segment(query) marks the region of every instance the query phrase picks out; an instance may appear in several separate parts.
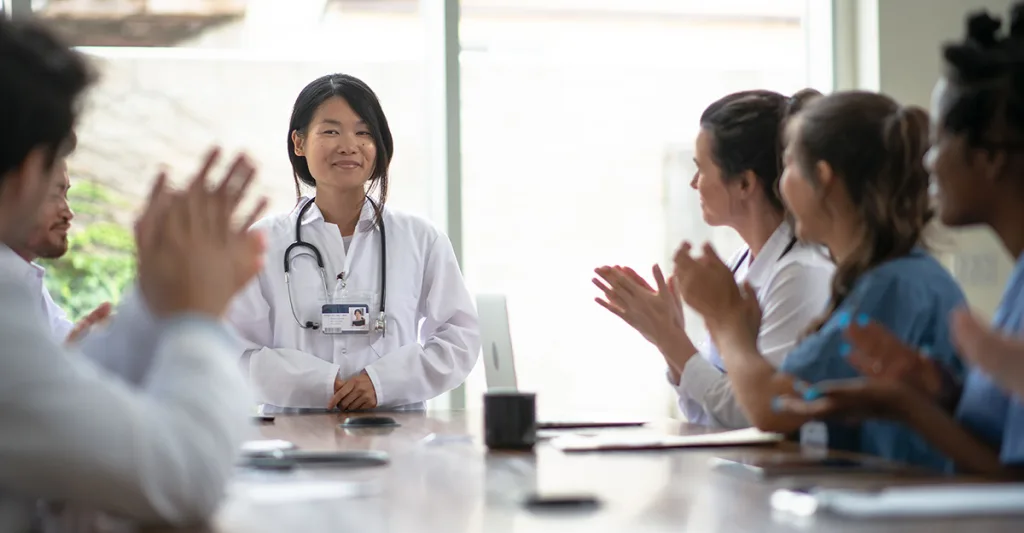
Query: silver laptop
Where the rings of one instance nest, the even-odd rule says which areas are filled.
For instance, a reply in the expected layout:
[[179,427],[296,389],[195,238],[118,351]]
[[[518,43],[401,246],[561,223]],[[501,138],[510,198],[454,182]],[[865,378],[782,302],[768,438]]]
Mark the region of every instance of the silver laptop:
[[[482,356],[485,367],[485,380],[489,391],[508,390],[518,390],[518,386],[508,317],[506,296],[497,294],[479,294],[476,299],[481,335]],[[609,427],[640,426],[645,422],[609,421],[561,421],[557,422],[538,422],[538,429],[563,429]]]
[[518,388],[507,312],[506,299],[503,295],[485,294],[477,296],[477,307],[481,334],[482,356],[485,366],[485,377],[488,390],[517,390]]

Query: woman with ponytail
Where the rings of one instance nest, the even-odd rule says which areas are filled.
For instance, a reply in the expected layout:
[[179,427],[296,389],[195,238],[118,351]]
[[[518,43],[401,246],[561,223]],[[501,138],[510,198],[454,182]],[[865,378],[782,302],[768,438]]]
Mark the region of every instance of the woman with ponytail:
[[963,308],[951,316],[954,341],[966,360],[974,364],[961,388],[955,380],[946,383],[943,403],[921,389],[919,381],[910,377],[932,374],[913,343],[897,342],[895,332],[879,328],[850,335],[856,349],[871,346],[871,365],[878,370],[865,379],[828,384],[804,398],[787,397],[779,401],[784,410],[798,416],[828,419],[873,416],[899,421],[911,427],[951,458],[960,471],[1000,478],[1024,478],[1024,344],[1019,340],[1024,330],[1024,122],[1024,3],[1018,3],[1013,10],[1009,35],[1001,34],[1001,22],[984,12],[968,17],[967,40],[944,47],[945,73],[933,92],[934,145],[926,159],[938,189],[937,199],[942,222],[955,227],[983,225],[991,228],[1017,262],[994,318],[995,331],[986,329]]
[[[796,234],[802,239],[825,245],[836,263],[828,308],[776,371],[762,356],[755,341],[762,315],[753,298],[733,282],[727,268],[707,246],[702,257],[693,258],[686,243],[676,255],[676,285],[684,301],[702,314],[723,358],[737,397],[755,426],[764,430],[788,433],[803,429],[802,438],[833,448],[873,454],[912,464],[942,468],[947,460],[906,426],[887,420],[867,419],[854,424],[846,422],[805,425],[811,418],[777,411],[773,398],[798,391],[815,392],[811,386],[822,381],[856,377],[864,372],[865,355],[853,350],[844,333],[850,327],[884,327],[904,344],[929,350],[932,375],[956,381],[963,371],[949,337],[947,315],[964,301],[963,294],[949,273],[923,249],[923,234],[931,215],[928,198],[928,174],[921,161],[928,147],[928,119],[921,109],[903,107],[887,96],[864,92],[840,92],[810,103],[789,126],[781,193],[796,222]],[[929,381],[920,385],[938,396],[940,388]]]
[[[732,227],[747,244],[728,261],[735,280],[750,285],[765,313],[757,341],[767,361],[777,366],[827,302],[834,266],[816,245],[798,241],[777,190],[782,170],[783,130],[790,116],[822,94],[807,88],[790,97],[772,91],[754,90],[732,93],[710,104],[702,114],[693,158],[697,168],[690,185],[699,195],[703,218],[709,225]],[[731,388],[721,357],[710,338],[692,341],[685,330],[680,299],[669,287],[658,265],[653,266],[655,289],[629,268],[605,266],[597,269],[594,282],[605,295],[596,301],[638,331],[661,351],[666,363],[668,381],[677,394],[681,412],[689,422],[728,428],[750,427],[749,423]]]

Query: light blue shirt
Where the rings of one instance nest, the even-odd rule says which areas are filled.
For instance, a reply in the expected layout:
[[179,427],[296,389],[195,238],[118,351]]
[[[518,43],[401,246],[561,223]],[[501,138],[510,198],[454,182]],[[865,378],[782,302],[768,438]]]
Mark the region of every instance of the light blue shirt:
[[[909,255],[883,263],[864,274],[854,285],[850,294],[820,330],[806,339],[787,356],[781,367],[781,371],[810,383],[827,380],[857,378],[861,376],[846,360],[850,347],[843,335],[843,329],[851,321],[863,316],[884,326],[908,346],[925,349],[959,378],[965,370],[951,342],[949,328],[949,313],[964,304],[964,295],[952,276],[932,257],[923,250],[915,249]],[[944,469],[949,461],[914,432],[902,424],[881,420],[868,420],[858,425],[830,422],[826,424],[830,448],[871,454],[906,463]]]
[[[978,437],[999,449],[1002,463],[1019,466],[1024,465],[1024,408],[1019,398],[1014,398],[997,387],[982,371],[972,368],[965,383],[957,413],[958,420]],[[1005,333],[1020,336],[1024,331],[1024,255],[1018,260],[1004,293],[1003,298],[993,320],[995,327]]]

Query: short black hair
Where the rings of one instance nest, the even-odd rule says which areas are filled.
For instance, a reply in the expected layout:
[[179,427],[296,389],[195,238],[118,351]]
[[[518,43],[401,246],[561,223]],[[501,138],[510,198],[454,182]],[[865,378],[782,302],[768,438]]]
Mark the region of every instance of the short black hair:
[[1018,2],[1012,8],[1008,34],[1003,35],[1003,21],[983,11],[970,14],[966,21],[966,38],[961,42],[948,43],[943,49],[946,78],[954,91],[952,99],[947,105],[939,127],[955,134],[964,134],[972,146],[992,149],[1009,148],[1016,150],[1024,149],[1024,2]]
[[42,147],[48,156],[47,164],[52,166],[56,158],[66,155],[79,110],[80,96],[96,77],[83,56],[72,50],[48,30],[34,22],[12,21],[0,16],[0,116],[0,179],[21,165],[32,151]]
[[811,89],[804,89],[790,97],[772,91],[762,90],[751,90],[732,93],[716,101],[707,107],[700,117],[700,126],[711,135],[713,159],[723,172],[723,178],[728,181],[749,169],[756,175],[769,201],[776,210],[783,211],[784,207],[778,189],[778,184],[782,171],[782,154],[784,147],[784,129],[789,118],[798,111],[809,101],[821,96],[821,92]]
[[380,224],[384,204],[387,198],[389,175],[389,167],[394,151],[393,139],[388,122],[378,98],[369,86],[361,80],[351,75],[336,73],[323,76],[309,83],[299,94],[294,104],[287,137],[287,149],[298,191],[298,183],[300,182],[312,187],[316,186],[315,178],[311,175],[306,158],[295,154],[295,146],[291,135],[293,131],[305,134],[316,112],[323,103],[334,97],[343,98],[357,115],[364,121],[376,145],[376,156],[373,169],[369,179],[371,192],[377,189],[376,207],[377,211],[375,223]]

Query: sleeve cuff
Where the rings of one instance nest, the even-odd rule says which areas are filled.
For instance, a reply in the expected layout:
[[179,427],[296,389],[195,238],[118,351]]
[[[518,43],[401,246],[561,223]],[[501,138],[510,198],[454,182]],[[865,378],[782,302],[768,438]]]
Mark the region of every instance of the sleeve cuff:
[[722,372],[713,365],[698,354],[690,359],[684,367],[680,376],[680,380],[676,387],[678,391],[686,391],[687,396],[699,402],[703,403],[706,396],[713,385],[722,376]]
[[[682,378],[682,374],[680,374],[680,381],[674,381],[673,379],[672,372],[671,368],[666,368],[665,374],[666,380],[674,389],[678,389]],[[698,355],[694,357],[700,357]]]
[[364,368],[374,388],[376,397],[376,403],[377,407],[381,407],[384,402],[384,397],[380,379],[377,370],[371,365]]

